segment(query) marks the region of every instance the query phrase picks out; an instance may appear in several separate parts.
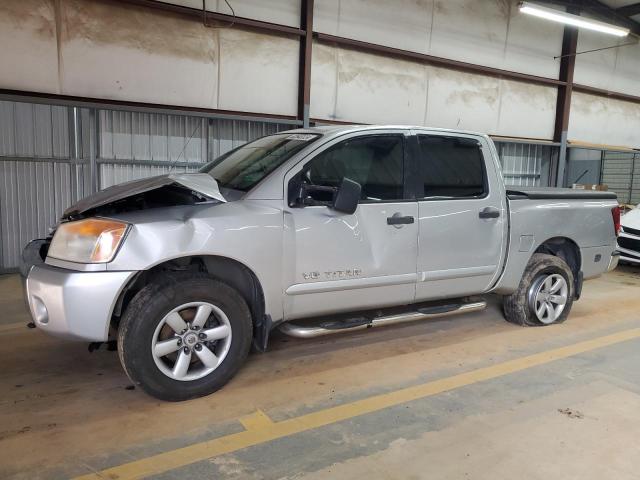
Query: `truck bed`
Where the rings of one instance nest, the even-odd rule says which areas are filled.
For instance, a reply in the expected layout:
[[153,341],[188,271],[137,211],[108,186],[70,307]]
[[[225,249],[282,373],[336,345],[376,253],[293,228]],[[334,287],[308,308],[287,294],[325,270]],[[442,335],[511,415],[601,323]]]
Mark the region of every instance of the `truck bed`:
[[541,200],[544,199],[562,199],[566,200],[573,199],[618,199],[615,192],[606,191],[584,190],[565,188],[541,187],[519,187],[517,188],[507,188],[507,195],[510,200],[527,199]]

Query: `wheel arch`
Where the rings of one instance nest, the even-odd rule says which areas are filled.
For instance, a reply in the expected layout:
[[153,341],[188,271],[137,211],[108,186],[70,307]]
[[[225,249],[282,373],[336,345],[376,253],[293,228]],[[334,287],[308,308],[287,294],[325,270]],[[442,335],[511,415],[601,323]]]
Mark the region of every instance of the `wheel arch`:
[[194,255],[174,258],[158,264],[147,270],[142,271],[132,277],[120,293],[111,316],[111,327],[117,329],[121,317],[130,302],[139,291],[159,276],[169,272],[204,272],[236,289],[245,300],[251,312],[254,328],[254,342],[259,350],[266,348],[265,330],[267,335],[270,328],[270,320],[265,311],[265,300],[264,291],[256,274],[248,267],[237,260],[222,256],[210,255]]
[[561,258],[571,269],[575,279],[578,277],[581,270],[582,261],[580,249],[575,241],[567,237],[558,236],[547,239],[539,245],[533,253],[543,253],[552,255]]

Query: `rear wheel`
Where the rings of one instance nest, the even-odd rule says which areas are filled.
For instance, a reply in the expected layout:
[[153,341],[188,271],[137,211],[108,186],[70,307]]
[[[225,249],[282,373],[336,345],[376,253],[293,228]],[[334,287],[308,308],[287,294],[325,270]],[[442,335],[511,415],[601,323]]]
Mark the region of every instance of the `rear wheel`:
[[526,267],[518,289],[512,294],[503,298],[503,306],[505,317],[509,322],[525,326],[540,326],[563,322],[567,317],[571,309],[574,297],[574,278],[571,269],[561,258],[546,254],[534,254]]
[[239,293],[229,286],[200,273],[183,273],[167,275],[142,289],[129,304],[119,326],[118,347],[121,362],[129,378],[149,394],[162,400],[179,401],[209,394],[219,389],[235,374],[246,358],[251,344],[252,324],[249,308]]

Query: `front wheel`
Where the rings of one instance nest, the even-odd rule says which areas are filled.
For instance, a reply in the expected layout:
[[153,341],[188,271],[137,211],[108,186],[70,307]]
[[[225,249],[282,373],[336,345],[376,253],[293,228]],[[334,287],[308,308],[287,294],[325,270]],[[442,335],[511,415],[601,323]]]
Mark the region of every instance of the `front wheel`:
[[247,356],[251,345],[252,327],[251,315],[247,304],[238,292],[224,283],[200,273],[177,273],[166,275],[143,288],[128,305],[119,327],[118,338],[118,351],[123,368],[131,380],[149,394],[161,400],[179,401],[209,394],[221,388],[238,370]]
[[567,317],[571,309],[574,297],[574,278],[571,269],[561,258],[546,254],[534,254],[528,264],[526,268],[518,288],[513,294],[503,297],[503,308],[505,317],[509,322],[525,326],[540,326],[563,322]]

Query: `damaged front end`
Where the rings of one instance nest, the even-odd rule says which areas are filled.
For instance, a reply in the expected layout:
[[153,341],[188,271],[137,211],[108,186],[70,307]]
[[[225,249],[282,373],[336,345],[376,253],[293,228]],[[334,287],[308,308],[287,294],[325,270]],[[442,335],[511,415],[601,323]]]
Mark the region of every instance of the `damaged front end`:
[[223,203],[227,201],[221,193],[215,179],[206,173],[171,174],[133,181],[113,186],[87,197],[67,209],[62,216],[63,221],[75,220],[97,215],[106,216],[118,213],[155,208],[185,205],[193,205],[206,202],[214,202]]
[[[61,223],[80,220],[92,217],[107,217],[120,213],[166,207],[192,205],[207,203],[223,203],[228,202],[220,191],[216,179],[205,173],[187,173],[183,174],[170,174],[132,181],[110,187],[85,198],[66,209],[61,218]],[[33,240],[23,249],[20,267],[20,274],[25,280],[34,265],[39,265],[45,262],[51,242],[58,226],[51,229],[47,238]]]

